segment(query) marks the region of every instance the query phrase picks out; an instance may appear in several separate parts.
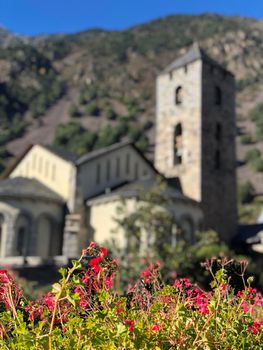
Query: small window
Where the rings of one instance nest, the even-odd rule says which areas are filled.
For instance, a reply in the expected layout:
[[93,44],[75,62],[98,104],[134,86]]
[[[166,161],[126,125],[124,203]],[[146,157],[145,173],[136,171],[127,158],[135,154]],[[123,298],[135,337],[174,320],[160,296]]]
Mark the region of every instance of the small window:
[[215,169],[218,170],[221,168],[221,154],[219,150],[216,150],[215,157]]
[[56,166],[54,163],[52,166],[52,180],[55,181],[56,177]]
[[180,122],[179,124],[177,124],[174,130],[174,165],[177,165],[182,163],[182,126]]
[[117,157],[116,160],[116,177],[119,178],[120,176],[120,157]]
[[222,135],[222,126],[219,122],[218,124],[217,122],[216,127],[215,137],[217,141],[221,141]]
[[175,104],[178,105],[182,104],[183,100],[182,98],[183,90],[181,86],[180,86],[176,88],[175,93]]
[[126,158],[126,174],[129,174],[130,170],[130,155],[131,154],[127,153]]
[[49,162],[47,159],[45,162],[45,176],[48,177],[49,175]]
[[136,161],[134,169],[135,173],[134,175],[136,180],[137,178],[138,180],[139,174],[139,165]]
[[214,94],[215,92],[215,105],[216,105],[220,106],[222,103],[222,92],[220,88],[221,87],[216,86],[215,89]]
[[185,74],[187,74],[188,70],[188,66],[186,65],[185,64],[184,69]]
[[171,71],[169,74],[169,78],[171,81],[173,77],[173,73]]
[[98,163],[96,167],[96,184],[98,185],[100,184],[101,176],[101,165]]
[[110,181],[111,175],[111,165],[110,160],[107,160],[106,165],[106,180],[109,181]]
[[38,170],[40,174],[42,171],[42,157],[40,157],[38,163]]
[[33,155],[32,165],[32,169],[35,170],[36,166],[36,154]]

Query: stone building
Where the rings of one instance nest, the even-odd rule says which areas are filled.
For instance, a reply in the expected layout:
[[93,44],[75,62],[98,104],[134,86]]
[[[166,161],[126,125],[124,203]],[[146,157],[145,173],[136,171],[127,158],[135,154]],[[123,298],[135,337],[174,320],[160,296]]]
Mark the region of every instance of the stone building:
[[155,158],[155,167],[168,178],[173,177],[180,177],[183,193],[199,202],[204,214],[204,228],[214,228],[226,242],[230,242],[236,233],[237,225],[236,185],[235,126],[235,83],[234,76],[223,67],[209,57],[196,44],[183,56],[176,60],[163,71],[157,78],[157,108]]
[[[157,112],[155,161],[152,165],[133,144],[124,142],[91,152],[81,157],[51,147],[38,144],[29,146],[7,171],[4,179],[0,181],[0,258],[11,263],[23,263],[25,256],[29,263],[36,264],[50,257],[76,257],[91,239],[101,243],[110,238],[111,232],[116,226],[115,220],[121,196],[126,198],[130,212],[134,210],[140,192],[153,186],[157,176],[163,176],[167,184],[166,194],[171,200],[168,210],[172,213],[175,223],[181,227],[190,243],[193,239],[195,231],[204,227],[216,229],[225,241],[230,241],[235,233],[236,224],[235,141],[235,91],[233,75],[211,59],[195,45],[185,55],[174,62],[159,75],[157,81]],[[117,238],[121,247],[127,246],[127,238],[123,231]]]

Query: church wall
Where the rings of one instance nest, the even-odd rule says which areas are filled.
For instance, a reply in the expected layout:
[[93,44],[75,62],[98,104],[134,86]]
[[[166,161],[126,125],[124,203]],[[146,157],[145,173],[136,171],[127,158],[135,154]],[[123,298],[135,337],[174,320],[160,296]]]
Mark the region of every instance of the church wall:
[[79,166],[77,182],[78,186],[78,194],[85,199],[94,195],[107,191],[107,188],[111,188],[127,181],[132,181],[141,178],[153,177],[155,173],[152,168],[130,145],[119,149],[93,160]]
[[[4,229],[2,233],[1,250],[1,257],[14,256],[19,254],[17,251],[17,237],[19,226],[26,224],[27,246],[25,253],[29,256],[47,256],[48,249],[50,254],[57,255],[61,254],[62,235],[63,215],[63,205],[58,203],[47,201],[29,199],[25,198],[21,199],[2,198],[0,201],[0,212],[4,217]],[[51,228],[52,232],[49,233],[45,231],[46,226],[41,230],[40,224],[43,217],[50,219],[52,224]],[[50,242],[46,241],[50,233]],[[44,233],[47,237],[43,237]]]
[[[115,230],[119,227],[114,219],[121,217],[117,213],[117,209],[122,205],[119,199],[117,198],[107,201],[93,200],[95,201],[91,204],[90,213],[90,225],[94,233],[93,240],[101,245],[106,241],[110,241],[111,239],[115,239],[119,247],[124,248],[126,245],[125,233],[120,227],[117,231]],[[182,201],[175,202],[169,209],[173,212],[176,224],[181,225],[187,218],[193,223],[193,231],[199,230],[203,219],[203,215],[201,210],[198,206]],[[127,216],[135,210],[137,201],[134,198],[126,199]],[[145,239],[142,243],[142,249],[145,248]],[[190,238],[191,242],[193,237]]]
[[34,178],[36,179],[57,193],[67,201],[68,206],[71,211],[74,209],[75,189],[75,175],[76,169],[72,164],[57,156],[40,145],[35,145],[26,155],[13,171],[10,175],[11,178],[20,176],[28,178]]
[[[201,200],[201,106],[201,71],[202,73],[201,61],[196,61],[184,67],[179,68],[169,73],[159,75],[157,81],[156,100],[157,104],[156,115],[157,120],[156,133],[155,167],[167,177],[172,177],[179,176],[184,194],[198,201]],[[182,143],[181,148],[182,156],[182,160],[181,164],[174,164],[174,135],[175,127],[181,123],[182,131]],[[179,86],[182,90],[181,93],[182,103],[176,105],[176,90]]]

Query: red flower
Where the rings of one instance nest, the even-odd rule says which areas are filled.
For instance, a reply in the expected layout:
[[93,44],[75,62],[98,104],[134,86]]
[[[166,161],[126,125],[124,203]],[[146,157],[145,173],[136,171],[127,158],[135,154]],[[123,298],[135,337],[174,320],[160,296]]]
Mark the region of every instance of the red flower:
[[155,324],[155,325],[151,327],[151,330],[157,332],[159,332],[161,328],[159,324]]
[[92,259],[91,259],[89,263],[90,266],[93,267],[99,264],[102,260],[102,258],[100,257],[96,257]]
[[129,332],[132,332],[134,330],[135,322],[134,320],[125,320],[124,322],[128,327],[129,325]]
[[101,253],[101,257],[103,258],[107,256],[108,255],[108,251],[103,247],[100,248]]
[[124,309],[122,308],[117,308],[117,313],[119,314],[124,312]]

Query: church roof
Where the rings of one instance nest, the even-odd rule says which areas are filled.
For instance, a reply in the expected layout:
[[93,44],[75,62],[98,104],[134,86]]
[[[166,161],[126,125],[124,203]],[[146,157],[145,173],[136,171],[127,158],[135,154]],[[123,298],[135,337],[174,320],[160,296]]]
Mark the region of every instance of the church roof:
[[22,198],[28,198],[39,199],[50,200],[63,203],[64,202],[63,198],[35,179],[26,178],[22,177],[15,177],[13,178],[8,178],[0,181],[0,199],[4,197],[4,198],[8,197],[17,198],[17,197]]
[[51,152],[67,161],[74,163],[77,161],[78,157],[77,155],[64,149],[60,148],[50,145],[41,145],[45,148]]
[[[148,179],[143,179],[128,183],[125,183],[115,188],[111,189],[106,189],[104,193],[93,197],[87,200],[87,204],[92,204],[96,202],[107,201],[114,198],[118,198],[122,197],[127,198],[138,197],[139,194],[143,192],[148,191],[156,184],[156,178],[146,178]],[[190,202],[197,205],[197,202],[186,196],[182,192],[178,179],[174,179],[171,182],[170,179],[163,179],[166,183],[167,187],[164,192],[169,198],[179,200]]]
[[175,60],[162,71],[161,74],[165,74],[194,62],[198,60],[201,60],[210,64],[214,66],[216,66],[225,71],[231,75],[232,75],[232,73],[228,71],[221,65],[206,54],[206,53],[202,48],[201,49],[197,43],[194,43],[191,47],[184,55],[180,57]]
[[128,141],[124,142],[120,142],[92,151],[78,158],[75,162],[75,163],[77,166],[99,157],[107,154],[113,151],[120,149],[129,145],[133,146],[132,142],[126,142]]

